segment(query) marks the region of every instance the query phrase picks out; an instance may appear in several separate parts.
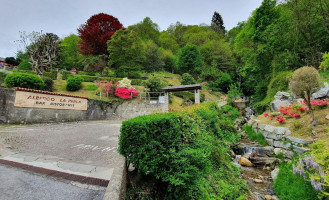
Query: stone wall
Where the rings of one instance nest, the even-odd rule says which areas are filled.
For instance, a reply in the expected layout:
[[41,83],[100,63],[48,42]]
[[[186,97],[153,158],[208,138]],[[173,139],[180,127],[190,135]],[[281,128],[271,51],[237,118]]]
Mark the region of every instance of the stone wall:
[[30,108],[16,107],[14,106],[15,98],[16,91],[10,89],[0,88],[0,123],[34,123],[57,122],[79,121],[90,120],[102,120],[114,117],[127,119],[142,115],[150,114],[157,111],[165,112],[169,109],[167,104],[151,104],[150,102],[134,101],[127,101],[123,103],[104,103],[104,101],[88,100],[88,108],[86,111],[80,110],[47,109],[43,108]]
[[[252,126],[253,130],[259,133],[262,133],[269,145],[274,147],[275,148],[279,148],[283,149],[288,152],[292,150],[298,154],[301,154],[309,150],[306,148],[302,146],[304,146],[313,142],[313,141],[304,140],[299,138],[293,137],[290,136],[291,132],[290,130],[284,127],[278,127],[270,125],[259,123],[259,121],[255,120],[250,120],[248,124]],[[288,157],[293,156],[291,155],[287,156]]]

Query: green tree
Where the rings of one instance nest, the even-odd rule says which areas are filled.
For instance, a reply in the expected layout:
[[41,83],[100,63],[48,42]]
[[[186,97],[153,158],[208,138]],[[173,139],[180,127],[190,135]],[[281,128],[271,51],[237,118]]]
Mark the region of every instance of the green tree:
[[113,35],[112,39],[108,41],[109,63],[112,67],[117,68],[121,66],[131,66],[133,67],[138,66],[142,66],[142,65],[145,61],[145,47],[141,39],[140,39],[135,31],[127,30],[119,30]]
[[188,73],[184,73],[182,76],[182,85],[186,85],[195,84],[196,82],[194,78],[189,74]]
[[312,123],[314,120],[314,116],[311,101],[312,94],[320,87],[320,76],[317,70],[313,67],[309,67],[305,66],[305,67],[300,68],[295,71],[289,84],[289,87],[292,92],[296,95],[303,98],[309,108],[310,120]]
[[225,29],[224,24],[222,17],[219,13],[215,11],[212,18],[211,22],[211,26],[214,31],[218,33],[225,33]]
[[161,32],[159,38],[159,44],[162,48],[170,50],[174,53],[176,53],[180,47],[179,46],[175,39],[175,37],[167,32],[163,31],[165,32]]
[[162,61],[161,56],[158,45],[155,44],[152,40],[148,40],[145,44],[145,61],[143,65],[145,70],[149,72],[161,71],[163,68],[165,64],[163,60]]
[[179,54],[177,63],[178,69],[181,74],[186,73],[188,73],[196,77],[199,75],[203,66],[203,58],[197,46],[195,45],[188,45],[184,47],[183,47],[180,53]]
[[68,70],[72,70],[70,69],[75,68],[79,70],[82,70],[83,68],[81,61],[83,59],[83,55],[79,53],[79,47],[78,45],[80,41],[81,43],[81,38],[76,35],[72,34],[63,39],[62,41],[61,39],[61,50],[60,54],[61,58],[61,61],[59,65],[61,68],[65,68]]
[[135,25],[129,26],[128,29],[131,30],[135,31],[141,39],[145,41],[150,40],[155,41],[153,42],[158,43],[158,41],[160,34],[159,30],[159,26],[155,23],[148,17],[147,17],[143,19],[143,21]]

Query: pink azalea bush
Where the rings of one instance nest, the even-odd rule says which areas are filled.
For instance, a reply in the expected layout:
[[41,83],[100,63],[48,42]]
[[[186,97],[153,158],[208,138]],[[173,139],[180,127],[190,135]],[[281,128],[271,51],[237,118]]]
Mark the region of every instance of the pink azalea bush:
[[117,88],[115,94],[117,96],[123,99],[131,99],[132,97],[136,97],[138,93],[138,91],[134,88]]

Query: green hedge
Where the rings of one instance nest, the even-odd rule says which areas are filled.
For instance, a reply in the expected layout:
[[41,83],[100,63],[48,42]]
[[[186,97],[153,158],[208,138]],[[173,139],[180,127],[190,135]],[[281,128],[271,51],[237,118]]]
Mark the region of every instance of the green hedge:
[[37,72],[36,71],[28,70],[20,70],[21,73],[25,73],[30,74],[37,75]]
[[[229,149],[229,145],[237,142],[240,136],[234,128],[233,123],[230,117],[220,116],[222,112],[218,107],[216,103],[209,103],[193,106],[180,112],[148,115],[139,117],[126,121],[122,123],[119,145],[119,152],[126,157],[128,163],[132,163],[141,174],[152,176],[160,181],[161,187],[164,192],[156,192],[159,194],[165,194],[168,196],[162,196],[163,199],[211,199],[215,197],[219,199],[234,199],[243,198],[247,191],[247,187],[244,181],[239,178],[239,172],[235,165],[231,162],[228,155]],[[227,126],[221,126],[221,122],[225,121]],[[212,176],[211,180],[207,179]]]
[[54,81],[49,77],[42,77],[43,81],[44,81],[45,85],[43,89],[43,90],[48,91],[53,91],[53,87]]
[[76,91],[82,88],[82,86],[83,78],[79,76],[69,76],[67,80],[66,89],[66,90],[71,91]]
[[82,78],[83,78],[83,82],[93,82],[97,80],[99,78],[97,76],[93,76],[83,75],[77,75]]
[[41,90],[43,89],[45,85],[43,81],[40,77],[36,75],[14,72],[15,73],[8,74],[4,80],[5,84],[5,87],[11,88],[14,87],[20,87],[24,88]]
[[68,77],[72,75],[70,71],[62,71],[62,80],[67,80]]
[[43,76],[46,77],[48,77],[52,79],[53,80],[57,80],[57,71],[56,70],[52,70],[49,72],[43,72]]

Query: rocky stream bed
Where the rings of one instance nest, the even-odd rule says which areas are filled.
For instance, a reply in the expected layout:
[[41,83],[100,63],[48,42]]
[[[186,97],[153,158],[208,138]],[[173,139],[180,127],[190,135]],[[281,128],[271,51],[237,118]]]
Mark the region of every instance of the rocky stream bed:
[[251,191],[253,196],[252,200],[278,200],[279,198],[274,194],[273,187],[273,181],[276,177],[279,169],[274,166],[280,161],[275,156],[274,152],[274,148],[271,146],[267,146],[263,147],[257,143],[251,141],[246,138],[243,138],[237,147],[233,149],[234,153],[232,156],[234,156],[234,162],[240,169],[243,177],[246,181]]

